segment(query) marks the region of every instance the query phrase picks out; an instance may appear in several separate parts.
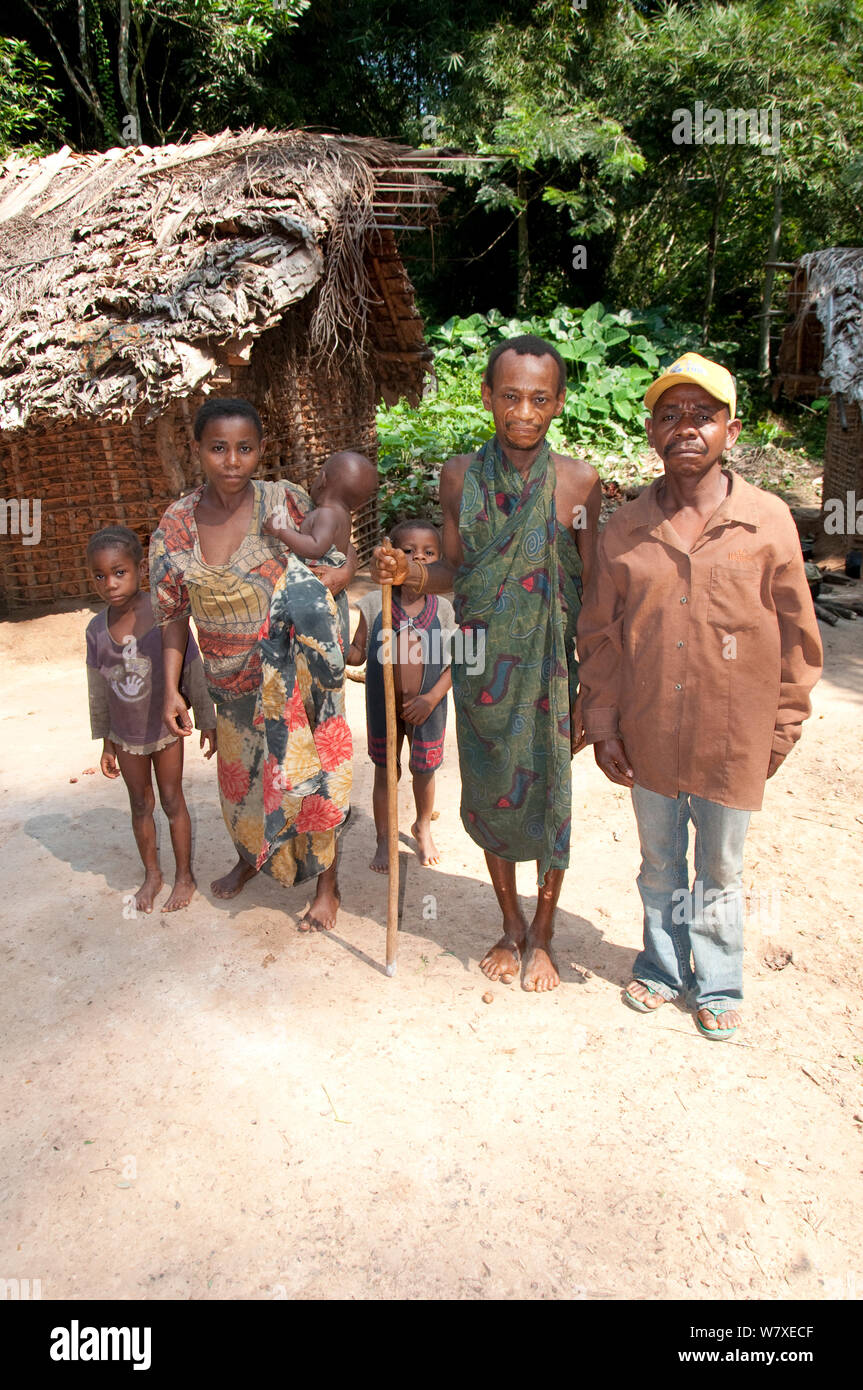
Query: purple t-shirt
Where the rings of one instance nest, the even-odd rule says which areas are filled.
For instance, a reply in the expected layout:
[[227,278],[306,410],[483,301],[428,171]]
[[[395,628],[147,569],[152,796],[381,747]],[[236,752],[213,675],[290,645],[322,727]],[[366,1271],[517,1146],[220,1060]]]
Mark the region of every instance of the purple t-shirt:
[[[164,683],[161,629],[155,625],[140,638],[130,638],[123,644],[116,642],[108,632],[107,609],[92,620],[86,630],[87,666],[102,679],[107,700],[109,729],[93,729],[94,737],[113,737],[134,750],[177,738],[163,721]],[[190,632],[185,653],[180,685],[185,698],[194,699],[193,691],[189,687],[199,684],[191,679],[194,663],[201,667],[200,653]]]

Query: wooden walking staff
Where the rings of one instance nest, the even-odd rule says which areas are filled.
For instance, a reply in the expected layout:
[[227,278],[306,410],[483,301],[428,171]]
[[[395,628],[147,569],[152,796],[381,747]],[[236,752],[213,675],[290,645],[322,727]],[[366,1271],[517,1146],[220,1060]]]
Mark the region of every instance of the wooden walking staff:
[[[382,608],[381,632],[386,721],[386,754],[388,833],[388,864],[389,868],[386,951],[386,975],[392,978],[396,971],[399,888],[397,732],[394,673],[393,669],[392,584],[384,582],[381,586]],[[381,549],[392,553],[392,547],[386,539]]]

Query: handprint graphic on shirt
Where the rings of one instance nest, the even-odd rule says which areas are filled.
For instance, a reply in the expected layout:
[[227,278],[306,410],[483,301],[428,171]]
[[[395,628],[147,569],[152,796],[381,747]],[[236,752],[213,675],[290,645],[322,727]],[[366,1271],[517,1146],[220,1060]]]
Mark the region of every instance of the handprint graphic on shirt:
[[129,702],[135,702],[149,696],[151,684],[150,679],[151,663],[149,657],[136,655],[125,658],[123,664],[113,667],[107,675],[114,692],[122,699]]
[[117,683],[116,687],[119,693],[125,695],[128,699],[133,700],[139,697],[143,688],[145,682],[142,676],[133,673],[126,676],[124,680]]

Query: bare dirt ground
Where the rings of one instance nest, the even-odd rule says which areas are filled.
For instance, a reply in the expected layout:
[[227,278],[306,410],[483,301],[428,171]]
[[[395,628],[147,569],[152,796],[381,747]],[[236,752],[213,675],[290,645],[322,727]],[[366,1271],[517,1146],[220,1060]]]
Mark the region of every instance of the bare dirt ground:
[[[387,879],[367,871],[373,844],[362,685],[348,683],[348,710],[355,738],[355,819],[343,838],[343,911],[335,933],[307,938],[295,929],[308,895],[261,878],[230,904],[214,900],[207,885],[233,861],[210,766],[190,748],[186,786],[194,823],[199,894],[183,914],[124,919],[124,899],[141,881],[123,786],[83,772],[99,763],[87,721],[82,610],[0,625],[3,672],[2,892],[4,988],[0,1278],[41,1279],[43,1298],[203,1299],[434,1298],[860,1298],[863,1294],[863,1220],[860,1209],[863,1047],[861,988],[863,621],[824,631],[828,667],[801,744],[772,783],[749,835],[746,881],[752,887],[744,1029],[732,1044],[708,1044],[681,1008],[642,1018],[619,1001],[640,936],[636,834],[627,795],[604,780],[587,751],[574,761],[574,851],[555,938],[563,984],[551,997],[485,982],[476,964],[496,935],[495,905],[480,853],[460,827],[454,737],[438,788],[440,869],[421,869],[406,838],[402,848],[403,914],[397,977],[382,974]],[[413,820],[409,785],[400,788],[403,831]],[[160,819],[164,870],[172,867],[166,823]],[[529,897],[534,877],[525,865],[519,882]]]

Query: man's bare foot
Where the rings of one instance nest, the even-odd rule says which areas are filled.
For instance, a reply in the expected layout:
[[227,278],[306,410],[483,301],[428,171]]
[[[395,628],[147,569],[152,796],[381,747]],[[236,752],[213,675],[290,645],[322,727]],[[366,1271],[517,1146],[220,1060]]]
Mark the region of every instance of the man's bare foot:
[[524,958],[522,989],[532,992],[545,992],[556,988],[561,981],[554,961],[548,950],[538,945],[530,948]]
[[160,872],[157,870],[146,874],[144,882],[135,894],[135,909],[148,914],[152,912],[155,898],[164,883]]
[[192,899],[196,888],[196,881],[192,875],[182,876],[178,875],[175,880],[171,894],[161,908],[160,912],[170,912],[179,910],[188,906]]
[[480,968],[487,978],[493,981],[499,980],[502,984],[510,984],[518,975],[521,958],[521,950],[524,938],[517,940],[511,935],[505,933],[500,940],[491,948],[480,962]]
[[624,992],[626,999],[637,1005],[643,1005],[643,1011],[654,1012],[667,1002],[664,996],[649,987],[643,981],[633,980]]
[[229,873],[211,882],[211,890],[217,898],[228,899],[238,895],[245,885],[257,872],[255,868],[243,859],[239,858]]
[[430,826],[422,825],[417,820],[411,828],[411,833],[417,843],[417,855],[422,866],[432,866],[440,863],[440,857],[431,835]]
[[306,911],[298,925],[298,929],[302,932],[332,930],[335,925],[340,904],[340,895],[333,889],[319,886],[315,898]]
[[376,872],[384,874],[388,874],[389,870],[389,860],[388,841],[386,836],[382,839],[378,839],[375,854],[369,865],[370,869]]

